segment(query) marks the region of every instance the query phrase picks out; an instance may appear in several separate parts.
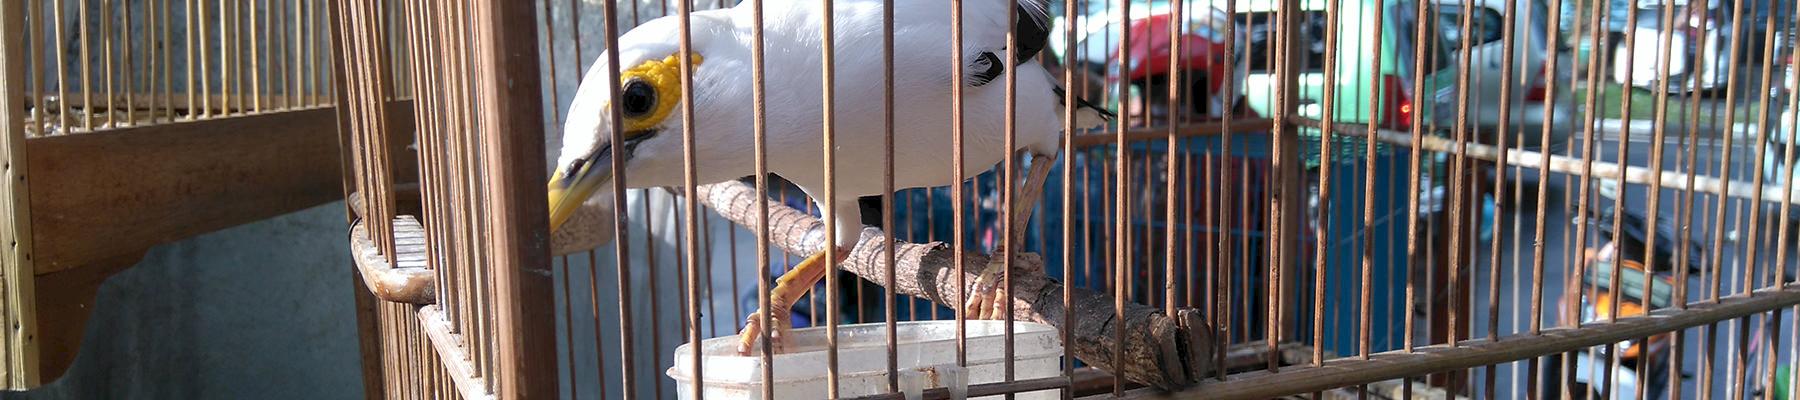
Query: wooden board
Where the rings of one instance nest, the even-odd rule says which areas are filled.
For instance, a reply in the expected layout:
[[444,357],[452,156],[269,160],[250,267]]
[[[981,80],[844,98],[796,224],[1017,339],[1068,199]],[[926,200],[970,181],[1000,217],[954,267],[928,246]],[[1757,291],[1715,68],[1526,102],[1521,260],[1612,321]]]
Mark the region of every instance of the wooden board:
[[23,2],[8,1],[0,4],[0,50],[0,82],[0,163],[0,239],[0,293],[0,357],[0,387],[21,389],[39,385],[36,308],[34,283],[35,269],[31,251],[33,241],[26,172],[29,166],[22,162],[26,156],[23,122],[26,118],[26,108],[23,101],[26,62],[22,53],[10,50],[23,48],[24,17]]
[[[38,380],[50,382],[61,375],[76,357],[97,289],[106,278],[135,264],[151,246],[275,216],[339,199],[342,195],[335,110],[325,108],[112,130],[99,133],[28,139],[29,168],[47,173],[35,175],[30,205],[37,208],[30,223],[35,246],[37,299]],[[416,175],[410,154],[402,148],[412,141],[412,102],[401,100],[390,114],[400,135],[393,150],[405,156],[396,171],[411,181]]]
[[86,328],[86,323],[94,310],[98,288],[107,278],[137,263],[141,258],[142,252],[104,261],[98,261],[80,268],[71,269],[36,276],[35,283],[39,296],[36,300],[37,312],[40,317],[38,321],[38,369],[40,382],[52,382],[62,376],[75,360]]
[[[50,273],[145,250],[154,245],[293,212],[342,198],[335,111],[331,107],[112,130],[104,132],[29,139],[28,169],[41,172],[34,177],[36,189],[29,194],[38,274]],[[412,116],[410,102],[401,102],[390,116],[405,139],[411,138]],[[408,161],[399,176],[416,177]],[[410,144],[410,140],[396,140],[398,148]]]

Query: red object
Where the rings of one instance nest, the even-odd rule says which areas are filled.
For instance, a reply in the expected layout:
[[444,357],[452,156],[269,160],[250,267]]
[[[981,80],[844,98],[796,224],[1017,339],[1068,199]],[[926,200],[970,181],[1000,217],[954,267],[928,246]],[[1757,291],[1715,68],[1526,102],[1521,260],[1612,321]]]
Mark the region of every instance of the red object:
[[1548,63],[1540,64],[1539,76],[1542,77],[1530,88],[1525,92],[1525,100],[1532,102],[1546,102],[1550,97],[1545,85],[1551,78],[1548,71]]
[[[1127,53],[1131,68],[1124,76],[1129,80],[1139,80],[1154,76],[1169,74],[1173,47],[1169,28],[1171,16],[1167,14],[1157,14],[1144,18],[1133,20],[1128,28],[1129,46]],[[1200,35],[1184,32],[1180,35],[1182,56],[1179,62],[1189,71],[1198,70],[1203,72],[1209,77],[1224,77],[1225,43],[1213,41]],[[1221,88],[1224,79],[1207,79],[1208,90],[1215,93]]]
[[1403,91],[1401,79],[1394,75],[1383,75],[1382,96],[1383,101],[1381,105],[1383,117],[1379,126],[1390,129],[1409,129],[1412,125],[1412,120],[1414,112],[1412,101]]

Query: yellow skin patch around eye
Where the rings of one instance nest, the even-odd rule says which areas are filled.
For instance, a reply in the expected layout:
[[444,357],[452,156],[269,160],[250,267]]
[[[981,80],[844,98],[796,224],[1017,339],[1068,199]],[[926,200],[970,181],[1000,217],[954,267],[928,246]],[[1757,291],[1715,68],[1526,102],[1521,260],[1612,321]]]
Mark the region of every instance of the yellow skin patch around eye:
[[[640,80],[652,86],[656,92],[657,103],[650,113],[640,118],[626,118],[624,137],[628,139],[648,133],[649,129],[661,123],[674,109],[680,99],[680,58],[678,54],[672,54],[663,59],[646,61],[621,73],[621,83]],[[699,53],[691,54],[692,64],[697,67],[704,59]]]

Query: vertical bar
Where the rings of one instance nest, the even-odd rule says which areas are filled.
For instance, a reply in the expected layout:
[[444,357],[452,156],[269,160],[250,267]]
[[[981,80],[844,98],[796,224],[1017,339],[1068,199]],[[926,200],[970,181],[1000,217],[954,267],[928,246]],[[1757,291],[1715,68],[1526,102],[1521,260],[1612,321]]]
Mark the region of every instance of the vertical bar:
[[0,217],[8,226],[0,231],[0,239],[12,244],[0,252],[0,273],[5,279],[0,284],[5,308],[14,311],[5,313],[5,342],[0,344],[8,355],[4,369],[8,372],[0,386],[19,389],[36,386],[39,382],[38,346],[36,342],[35,275],[30,252],[32,248],[26,157],[24,83],[26,79],[24,49],[30,49],[23,43],[25,10],[21,1],[0,2],[0,49],[7,49],[0,52],[0,124],[0,157],[4,157],[4,167],[0,169],[0,189],[6,192],[0,199]]
[[[767,310],[771,302],[770,284],[771,268],[769,208],[769,173],[767,167],[767,126],[764,18],[764,0],[750,0],[752,12],[752,44],[753,138],[754,178],[758,194],[756,198],[758,214],[755,230],[757,241],[757,292],[758,310]],[[774,399],[774,382],[773,377],[774,357],[770,334],[771,329],[763,329],[759,334],[762,387],[762,399]],[[760,326],[773,327],[773,321],[770,313],[758,312],[753,314]]]
[[64,0],[54,0],[54,10],[51,21],[55,21],[53,48],[44,51],[55,53],[56,75],[59,110],[58,116],[59,120],[58,127],[65,134],[69,129],[69,100],[67,86],[67,70],[68,65],[65,59],[63,22]]
[[[1073,146],[1075,101],[1062,101],[1062,141],[1061,145],[1063,165],[1062,173],[1061,214],[1061,232],[1062,304],[1064,310],[1072,310],[1073,269],[1075,265],[1071,260],[1074,256],[1072,200],[1073,170],[1076,166]],[[1074,73],[1080,59],[1076,54],[1075,27],[1079,22],[1076,11],[1077,0],[1064,0],[1064,45],[1062,61],[1061,87],[1065,88],[1066,93],[1086,93],[1074,86]],[[1072,378],[1074,373],[1074,358],[1072,354],[1072,333],[1075,322],[1072,311],[1063,314],[1063,326],[1067,328],[1061,330],[1060,341],[1064,344],[1062,358],[1062,374]],[[1061,391],[1061,399],[1073,400],[1075,394],[1072,386]],[[1084,191],[1084,205],[1087,198]],[[1087,246],[1083,246],[1084,251],[1088,250]],[[1047,253],[1049,249],[1040,249]],[[1083,217],[1087,216],[1084,210]]]
[[[626,192],[626,176],[622,158],[614,157],[612,161],[612,170],[616,171],[612,186],[614,204],[615,238],[614,245],[618,284],[621,289],[619,298],[621,363],[623,370],[621,381],[621,390],[625,399],[635,399],[636,366],[634,355],[631,296],[626,292],[633,283],[630,278],[627,232],[625,205],[627,201]],[[616,104],[620,102],[619,31],[616,23],[608,23],[604,25],[607,50],[606,59],[607,82],[611,86],[609,102]],[[610,142],[623,143],[624,120],[618,107],[610,107],[611,135]],[[617,13],[617,0],[603,1],[603,15],[614,20]],[[579,21],[579,11],[576,7],[573,19]],[[756,30],[760,32],[760,23]]]
[[545,195],[542,110],[537,50],[536,46],[507,46],[506,43],[536,43],[535,17],[530,3],[492,0],[479,3],[474,11],[476,59],[480,66],[475,83],[485,101],[480,102],[482,155],[487,162],[497,164],[504,160],[514,167],[491,166],[485,169],[487,205],[492,211],[493,241],[485,244],[497,265],[493,273],[497,310],[497,343],[500,365],[498,394],[508,397],[548,397],[556,395],[554,322],[547,235],[548,218],[541,202]]
[[[126,124],[136,124],[135,116],[137,106],[134,102],[136,89],[133,77],[141,71],[135,70],[132,54],[133,47],[132,32],[131,3],[121,3],[122,28],[120,32],[121,50],[121,55],[124,73],[120,79],[123,81],[122,85],[125,89],[124,99],[126,118]],[[146,25],[144,32],[150,32],[150,28]]]
[[[1130,176],[1129,148],[1126,137],[1132,119],[1128,112],[1118,120],[1114,140],[1116,164],[1114,169],[1116,186],[1113,200],[1117,206],[1114,212],[1114,240],[1116,245],[1111,247],[1113,255],[1111,267],[1114,285],[1114,318],[1118,321],[1125,321],[1124,310],[1128,294],[1127,271],[1130,265],[1129,260],[1130,229],[1128,208],[1130,204],[1128,199]],[[1130,2],[1120,1],[1119,27],[1130,27]],[[1113,394],[1116,398],[1122,395],[1125,384],[1122,369],[1115,370],[1113,382]],[[1120,100],[1129,97],[1129,81],[1120,78],[1117,88]],[[1122,28],[1119,49],[1130,49],[1129,29]],[[1123,344],[1125,336],[1124,324],[1115,324],[1115,341]],[[1119,52],[1119,71],[1130,71],[1129,60],[1123,52]],[[1113,360],[1124,360],[1124,352],[1121,346],[1114,349]]]
[[695,148],[693,93],[692,89],[694,58],[691,48],[691,16],[692,0],[679,0],[679,54],[679,70],[681,105],[684,197],[690,201],[683,201],[686,216],[685,223],[686,232],[684,250],[686,254],[686,289],[689,300],[686,315],[690,328],[687,332],[689,344],[696,351],[691,351],[691,392],[697,400],[704,395],[704,380],[702,366],[703,352],[699,351],[701,344],[699,301],[701,296],[699,285],[700,276],[699,237],[702,233],[698,221],[702,217],[698,208],[697,195],[697,158]]
[[[1376,170],[1376,141],[1371,138],[1364,138],[1366,171],[1364,176],[1362,245],[1360,280],[1361,285],[1359,303],[1358,350],[1359,358],[1367,360],[1371,354],[1373,294],[1373,265],[1374,239],[1372,229],[1376,223],[1374,205],[1376,194],[1375,174]],[[1377,72],[1370,77],[1369,87],[1377,89],[1370,91],[1369,104],[1382,106],[1381,97],[1394,95],[1382,92],[1387,89],[1381,85],[1382,75],[1380,51],[1385,48],[1382,37],[1386,7],[1376,7],[1369,28],[1371,44],[1369,58],[1371,63],[1370,70]],[[1380,118],[1380,106],[1369,107],[1368,123],[1365,128],[1368,132],[1375,132]],[[1366,393],[1366,386],[1359,389],[1359,393]]]
[[[1017,77],[1015,69],[1019,62],[1016,51],[1010,50],[1018,48],[1017,28],[1019,13],[1017,1],[1006,1],[1005,56],[1003,98],[1003,148],[1001,152],[1001,173],[997,183],[1000,212],[1000,238],[1001,276],[1004,293],[1009,296],[1013,291],[1012,264],[1014,255],[1024,243],[1022,235],[1015,239],[1015,230],[1023,227],[1015,226],[1014,215],[1022,211],[1014,209],[1017,200],[1014,188],[1017,181],[1018,161],[1021,157],[1014,157],[1014,150],[1017,145]],[[1015,312],[1006,299],[995,298],[994,302],[1005,304],[1003,330],[1003,383],[1016,380],[1015,344],[1013,339],[1015,331]],[[1011,400],[1016,397],[1009,393],[1004,398]],[[1028,184],[1042,184],[1042,182],[1031,182]]]
[[[1333,128],[1337,123],[1335,109],[1336,70],[1340,4],[1337,0],[1326,1],[1325,50],[1323,56],[1323,89],[1321,97],[1321,125],[1318,173],[1319,177],[1317,222],[1315,229],[1314,277],[1312,319],[1313,341],[1312,363],[1314,367],[1323,366],[1326,348],[1324,318],[1325,313],[1326,279],[1328,272],[1327,254],[1330,229],[1331,178],[1333,159],[1332,140]],[[1319,399],[1323,393],[1314,393],[1313,399]]]
[[1177,234],[1178,206],[1177,199],[1176,172],[1181,164],[1178,157],[1181,151],[1175,134],[1181,119],[1187,109],[1180,106],[1185,93],[1181,79],[1182,61],[1183,28],[1187,21],[1183,17],[1183,0],[1170,1],[1171,12],[1168,27],[1171,54],[1170,61],[1167,104],[1168,120],[1165,135],[1166,154],[1164,175],[1165,189],[1164,275],[1165,273],[1164,298],[1165,316],[1177,317],[1176,286],[1176,268],[1175,255],[1178,248]]
[[[963,215],[965,210],[963,189],[965,176],[963,151],[964,127],[963,85],[960,77],[964,76],[963,31],[963,0],[951,0],[951,76],[956,78],[951,80],[951,104],[952,182],[950,186],[952,210],[952,235],[954,266],[957,278],[957,297],[955,306],[951,307],[956,321],[956,339],[957,365],[966,367],[968,362],[966,353],[967,339],[966,313],[962,305],[967,303],[966,265],[962,261],[965,247]],[[833,224],[827,223],[827,229]]]
[[[1764,63],[1761,69],[1759,88],[1753,92],[1760,100],[1757,104],[1756,124],[1757,128],[1757,147],[1756,154],[1768,154],[1768,129],[1761,129],[1769,126],[1769,107],[1773,60],[1775,60],[1773,35],[1777,18],[1767,17],[1762,51]],[[1760,276],[1756,271],[1759,266],[1756,262],[1759,255],[1758,247],[1764,234],[1762,226],[1762,190],[1757,190],[1752,193],[1749,232],[1753,232],[1745,257],[1749,269],[1745,275],[1743,291],[1746,295],[1753,295],[1757,287],[1756,282]],[[1766,177],[1762,168],[1754,168],[1752,172],[1752,186],[1762,188]],[[1767,269],[1771,275],[1779,275],[1778,269],[1783,268],[1781,263]],[[1783,196],[1786,204],[1791,204],[1791,193]],[[1778,249],[1778,256],[1784,255]],[[1784,261],[1777,257],[1777,262]],[[1779,310],[1774,314],[1779,315]]]
[[196,37],[193,41],[198,48],[198,61],[190,60],[197,63],[199,83],[201,89],[198,94],[201,108],[197,114],[201,117],[211,117],[213,108],[211,84],[212,80],[211,68],[214,63],[208,51],[213,46],[209,42],[210,38],[209,23],[210,18],[205,0],[196,0],[192,5],[198,15],[190,23],[190,36]]
[[[30,115],[37,136],[47,136],[47,119],[45,88],[47,84],[47,68],[45,62],[51,49],[47,44],[44,26],[50,22],[44,18],[43,0],[34,0],[29,2],[29,9],[26,14],[12,20],[30,21],[30,42],[20,47],[9,46],[6,48],[23,48],[28,52],[27,63],[29,73],[23,76],[29,81],[32,92],[32,111]],[[59,98],[59,102],[67,102]]]
[[[218,5],[218,43],[220,56],[218,61],[220,94],[220,115],[231,115],[235,108],[233,93],[236,89],[237,75],[233,73],[236,68],[236,53],[238,43],[235,30],[236,9],[229,0],[219,0]],[[379,36],[378,32],[364,32],[371,36]],[[362,25],[369,25],[369,21],[363,21]],[[376,16],[362,16],[365,18],[380,17]],[[366,26],[358,28],[370,29]]]
[[[325,80],[322,75],[321,56],[325,49],[321,49],[317,43],[318,32],[309,32],[308,38],[309,56],[308,63],[312,82],[313,106],[321,105],[325,95],[329,94],[332,90],[330,83]],[[315,4],[307,8],[307,25],[309,29],[317,29],[316,16],[319,6]],[[466,6],[459,8],[459,15],[466,16],[468,12]]]
[[[1408,188],[1406,194],[1408,200],[1406,244],[1406,262],[1408,274],[1403,295],[1404,307],[1403,350],[1411,354],[1415,349],[1414,333],[1416,302],[1416,285],[1411,272],[1418,268],[1419,252],[1418,244],[1420,199],[1420,179],[1422,156],[1422,137],[1423,119],[1421,113],[1414,112],[1408,122],[1411,135],[1409,150]],[[1413,55],[1425,54],[1430,22],[1427,18],[1428,7],[1423,3],[1416,3],[1414,7],[1416,14],[1414,18],[1416,28]],[[1420,56],[1414,58],[1412,84],[1415,88],[1424,86],[1424,75],[1426,60],[1433,57]],[[1406,394],[1411,394],[1409,385]]]
[[[287,77],[289,84],[288,92],[290,97],[289,107],[301,107],[304,103],[305,82],[302,78],[302,63],[304,59],[303,32],[304,25],[303,16],[303,4],[305,0],[293,0],[292,13],[289,17],[293,26],[291,39],[283,41],[294,50],[288,63],[287,69],[291,70],[292,75]],[[288,34],[284,32],[284,38]]]
[[[1232,246],[1235,225],[1232,221],[1231,214],[1225,211],[1233,202],[1233,188],[1238,185],[1209,186],[1219,190],[1215,230],[1218,234],[1216,246],[1221,250],[1219,255],[1222,292],[1219,298],[1214,327],[1220,334],[1214,336],[1217,342],[1213,354],[1217,354],[1216,378],[1222,381],[1226,376],[1226,350],[1231,342],[1231,306],[1233,302],[1232,265],[1237,264],[1233,257]],[[1221,145],[1218,160],[1220,164],[1218,181],[1223,182],[1231,178],[1236,163],[1232,147],[1232,119],[1236,112],[1227,104],[1220,125]],[[1237,25],[1236,1],[1225,0],[1227,21],[1224,36],[1231,39],[1226,41],[1226,54],[1236,54],[1238,50],[1235,30]],[[1226,79],[1223,84],[1224,92],[1228,96],[1237,97],[1236,79]],[[1237,72],[1236,57],[1227,57],[1223,63],[1225,71]],[[1235,276],[1247,279],[1247,274],[1240,273]],[[1248,183],[1247,179],[1238,182]]]
[[[834,0],[821,0],[821,19],[822,117],[822,168],[825,181],[824,200],[820,205],[825,225],[825,237],[830,238],[833,244],[825,247],[826,261],[825,283],[826,295],[827,394],[830,399],[840,398],[839,354],[838,327],[839,323],[838,274],[839,251],[850,251],[840,248],[838,236],[846,233],[838,232],[838,220],[854,216],[839,214],[836,165],[837,152],[835,122],[835,39]],[[957,83],[960,88],[960,79],[952,79]]]
[[1275,148],[1271,158],[1273,178],[1279,179],[1279,190],[1272,191],[1268,202],[1271,225],[1270,259],[1268,281],[1270,285],[1266,337],[1268,351],[1267,366],[1272,373],[1279,370],[1279,343],[1287,337],[1289,291],[1294,263],[1298,255],[1301,221],[1305,216],[1303,205],[1304,162],[1300,157],[1298,131],[1290,120],[1295,113],[1298,101],[1298,73],[1296,68],[1302,57],[1297,41],[1299,17],[1303,13],[1300,0],[1282,0],[1279,10],[1281,64],[1277,73],[1281,82],[1277,85],[1274,136]]
[[[1549,157],[1543,157],[1538,166],[1538,180],[1535,215],[1533,253],[1533,267],[1531,291],[1531,316],[1529,322],[1529,333],[1534,336],[1541,334],[1543,314],[1544,269],[1546,217],[1546,204],[1548,204],[1548,187],[1550,172]],[[1561,0],[1551,0],[1545,30],[1548,41],[1546,52],[1546,75],[1540,78],[1544,80],[1546,92],[1554,97],[1559,75],[1555,71],[1558,65],[1557,59],[1560,53],[1557,41],[1560,36],[1556,31],[1559,24]],[[1546,149],[1551,146],[1552,124],[1545,123],[1540,133],[1540,141]],[[1543,121],[1554,121],[1555,107],[1543,107]],[[1554,105],[1555,100],[1552,96],[1547,102]],[[1535,380],[1536,374],[1530,376]]]
[[[659,253],[654,240],[660,240],[655,230],[657,224],[649,221],[656,221],[660,216],[653,211],[652,202],[658,202],[651,197],[652,189],[641,189],[636,192],[640,195],[640,211],[647,221],[644,225],[643,234],[648,239],[643,248],[645,256],[644,265],[651,266],[647,269],[647,299],[654,299],[648,303],[650,328],[650,349],[663,349],[663,332],[661,324],[663,299],[660,294],[661,279],[658,272],[661,268],[657,257]],[[651,371],[663,369],[661,354],[653,354],[651,360]],[[659,382],[651,385],[654,398],[664,398],[663,385]],[[678,293],[677,299],[685,296]],[[675,264],[680,265],[680,259]],[[620,264],[621,269],[626,265]]]
[[[100,0],[100,33],[98,41],[101,49],[102,69],[101,78],[104,82],[105,97],[102,102],[107,111],[105,117],[106,125],[110,127],[116,123],[112,109],[115,105],[115,82],[117,77],[113,62],[114,38],[112,34],[112,25],[113,25],[111,0]],[[90,102],[83,105],[91,115],[98,106],[94,103]],[[88,129],[92,129],[91,125]]]
[[895,111],[894,34],[895,0],[884,0],[882,12],[883,102],[884,154],[883,159],[883,187],[881,203],[888,209],[882,210],[882,227],[889,231],[883,244],[883,258],[886,264],[884,292],[886,344],[887,376],[888,392],[899,392],[897,348],[898,343],[896,322],[897,318],[895,302],[898,298],[894,295],[897,275],[896,271],[895,238],[893,233],[898,231],[895,225],[893,208],[895,193]]
[[91,65],[89,63],[89,39],[93,36],[88,33],[89,28],[87,13],[86,0],[82,0],[77,6],[79,42],[78,47],[78,55],[80,59],[77,64],[80,74],[83,114],[82,129],[88,131],[93,129],[93,108],[92,88],[90,76]]
[[161,4],[159,27],[163,46],[157,46],[160,51],[161,67],[161,90],[153,91],[161,104],[165,122],[173,122],[174,118],[175,93],[173,83],[173,48],[172,32],[174,28],[173,22],[170,16],[172,7],[170,4],[172,0],[155,0]]
[[[250,93],[252,97],[251,109],[256,112],[263,112],[263,92],[261,67],[263,54],[262,49],[267,44],[262,41],[261,32],[266,29],[264,24],[259,22],[258,15],[257,0],[249,0],[251,24],[250,35],[250,49],[251,53],[249,70],[251,85]],[[267,15],[264,11],[261,16],[266,20]],[[398,18],[401,16],[394,16],[391,18]],[[130,64],[129,57],[126,64]],[[398,10],[396,7],[390,10]],[[402,47],[400,44],[395,47]],[[127,92],[128,97],[131,92]]]

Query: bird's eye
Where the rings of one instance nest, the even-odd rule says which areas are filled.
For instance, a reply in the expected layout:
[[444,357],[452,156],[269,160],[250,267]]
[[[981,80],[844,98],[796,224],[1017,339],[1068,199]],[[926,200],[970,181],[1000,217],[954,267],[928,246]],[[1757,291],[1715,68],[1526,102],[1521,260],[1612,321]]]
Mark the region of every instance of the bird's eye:
[[626,82],[621,95],[621,110],[624,116],[631,118],[637,118],[649,114],[654,108],[656,104],[656,91],[649,83],[636,79]]

